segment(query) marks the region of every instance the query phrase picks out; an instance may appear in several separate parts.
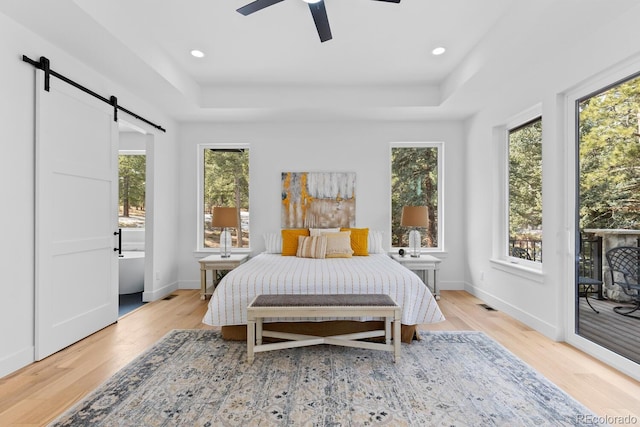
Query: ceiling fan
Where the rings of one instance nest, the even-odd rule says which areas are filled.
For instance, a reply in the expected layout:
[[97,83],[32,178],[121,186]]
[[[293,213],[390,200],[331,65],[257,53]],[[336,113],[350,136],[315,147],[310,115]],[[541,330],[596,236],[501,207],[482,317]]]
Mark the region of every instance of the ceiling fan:
[[[329,24],[326,10],[324,0],[302,0],[308,4],[312,15],[321,41],[322,42],[333,39],[332,38],[331,30]],[[236,10],[241,14],[246,16],[263,9],[283,1],[285,0],[256,0]],[[401,0],[374,0],[395,3],[400,3]]]

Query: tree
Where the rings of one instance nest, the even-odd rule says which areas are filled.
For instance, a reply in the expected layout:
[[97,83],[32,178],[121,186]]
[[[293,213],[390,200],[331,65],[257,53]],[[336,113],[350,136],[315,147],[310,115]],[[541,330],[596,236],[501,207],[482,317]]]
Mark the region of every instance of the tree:
[[637,229],[640,224],[640,77],[636,77],[579,102],[579,159],[580,181],[580,228],[623,228]]
[[539,232],[542,228],[542,119],[540,118],[509,131],[509,234],[511,240],[527,240],[531,238],[540,239]]
[[436,247],[438,243],[438,220],[437,216],[438,208],[438,149],[434,147],[393,147],[392,153],[392,246],[404,246],[403,239],[407,234],[407,228],[400,226],[401,213],[404,206],[427,206],[428,216],[428,226],[423,234],[423,245],[427,247]]
[[144,211],[145,203],[146,165],[146,156],[142,155],[119,155],[119,202],[123,209],[122,216],[129,217],[132,206]]
[[204,206],[207,213],[211,214],[214,206],[238,207],[238,225],[239,223],[237,243],[238,247],[243,247],[241,211],[249,211],[249,150],[235,149],[206,149],[204,157]]

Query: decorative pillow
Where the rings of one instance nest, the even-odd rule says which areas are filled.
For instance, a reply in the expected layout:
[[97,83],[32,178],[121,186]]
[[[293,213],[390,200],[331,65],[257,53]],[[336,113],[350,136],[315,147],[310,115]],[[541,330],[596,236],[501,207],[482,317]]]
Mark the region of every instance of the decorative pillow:
[[320,236],[321,234],[328,233],[332,233],[339,232],[342,230],[339,228],[309,228],[310,236]]
[[352,257],[353,251],[351,248],[350,235],[351,234],[348,230],[343,232],[329,233],[325,233],[324,235],[327,239],[326,258],[348,258]]
[[350,231],[350,237],[351,247],[353,250],[353,256],[369,256],[368,247],[368,240],[369,228],[341,228],[341,231]]
[[371,254],[376,254],[385,252],[382,246],[382,232],[375,230],[369,230],[368,237],[368,252]]
[[327,242],[327,238],[324,236],[298,236],[298,245],[296,255],[298,257],[307,258],[311,258],[324,259],[326,254]]
[[298,236],[309,236],[309,232],[308,229],[281,229],[282,243],[282,256],[295,256],[297,251],[298,243]]
[[267,233],[263,235],[265,243],[265,253],[276,254],[282,253],[282,237],[281,233]]

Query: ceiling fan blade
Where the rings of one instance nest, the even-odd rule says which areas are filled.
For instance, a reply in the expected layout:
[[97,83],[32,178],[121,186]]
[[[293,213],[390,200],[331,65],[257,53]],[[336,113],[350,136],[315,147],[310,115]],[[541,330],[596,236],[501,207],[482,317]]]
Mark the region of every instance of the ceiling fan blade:
[[374,0],[377,1],[381,1],[395,3],[400,3],[400,0]]
[[241,14],[246,16],[253,13],[283,1],[284,0],[256,0],[236,10]]
[[331,29],[329,25],[328,18],[324,2],[324,0],[317,3],[309,3],[309,7],[313,17],[321,43],[332,39]]

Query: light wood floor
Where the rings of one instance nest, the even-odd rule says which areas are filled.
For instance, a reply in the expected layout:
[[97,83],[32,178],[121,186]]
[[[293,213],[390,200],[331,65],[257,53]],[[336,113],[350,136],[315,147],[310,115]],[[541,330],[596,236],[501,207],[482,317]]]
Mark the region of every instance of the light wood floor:
[[[210,328],[200,322],[206,309],[206,301],[199,300],[199,291],[177,291],[174,298],[151,303],[121,318],[119,322],[44,360],[26,367],[15,373],[0,380],[0,426],[38,426],[45,425],[103,382],[172,329]],[[633,416],[640,424],[640,384],[566,344],[556,343],[500,312],[490,312],[478,305],[481,301],[463,291],[442,291],[441,308],[447,319],[444,323],[422,327],[431,330],[481,330],[491,336],[599,416]]]

